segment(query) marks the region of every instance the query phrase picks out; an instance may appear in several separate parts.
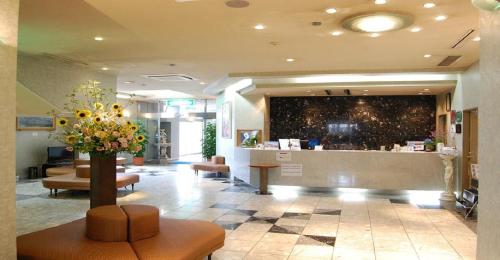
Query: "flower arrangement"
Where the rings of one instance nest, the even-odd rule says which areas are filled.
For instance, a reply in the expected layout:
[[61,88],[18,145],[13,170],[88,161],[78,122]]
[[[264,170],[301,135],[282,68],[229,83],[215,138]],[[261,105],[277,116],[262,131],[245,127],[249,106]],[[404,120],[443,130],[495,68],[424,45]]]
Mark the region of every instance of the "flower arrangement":
[[144,157],[144,153],[146,149],[146,145],[148,144],[148,137],[147,132],[145,128],[144,123],[141,121],[136,121],[135,124],[137,127],[136,136],[137,134],[138,139],[140,139],[139,145],[143,148],[137,151],[133,151],[132,153],[134,157]]
[[139,126],[125,119],[123,113],[124,108],[121,104],[111,102],[110,98],[116,94],[113,90],[100,88],[98,82],[94,81],[88,81],[73,90],[71,94],[67,95],[68,101],[64,106],[65,113],[59,114],[54,111],[52,113],[56,118],[57,126],[56,131],[50,136],[66,144],[67,150],[71,151],[75,150],[84,153],[89,153],[93,155],[112,155],[120,152],[135,153],[140,152],[143,148],[142,143],[146,140],[145,136],[138,132]]

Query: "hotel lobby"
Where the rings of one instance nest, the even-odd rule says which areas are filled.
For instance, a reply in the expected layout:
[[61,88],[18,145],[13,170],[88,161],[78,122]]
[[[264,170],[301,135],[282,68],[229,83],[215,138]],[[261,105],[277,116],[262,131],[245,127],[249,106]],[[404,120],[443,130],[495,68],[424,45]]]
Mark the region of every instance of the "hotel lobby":
[[500,67],[500,0],[170,0],[166,1],[44,0],[0,0],[0,83],[1,139],[0,206],[0,259],[406,259],[500,259],[500,201],[495,194],[500,184],[500,143],[494,132],[499,129]]

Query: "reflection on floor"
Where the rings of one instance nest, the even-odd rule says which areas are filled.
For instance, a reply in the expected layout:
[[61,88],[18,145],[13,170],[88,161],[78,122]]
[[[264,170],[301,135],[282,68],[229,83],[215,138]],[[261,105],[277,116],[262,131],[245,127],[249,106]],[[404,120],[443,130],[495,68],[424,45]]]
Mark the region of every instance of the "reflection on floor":
[[[255,195],[251,186],[210,175],[196,177],[187,165],[130,167],[126,171],[140,173],[141,179],[134,192],[124,189],[119,190],[119,204],[138,203],[158,206],[163,217],[185,219],[197,219],[211,221],[227,229],[225,247],[215,253],[212,259],[475,259],[476,235],[455,213],[439,206],[435,197],[416,194],[407,197],[374,195],[349,190],[333,194],[317,192],[307,193],[287,188],[273,190],[274,196]],[[61,191],[56,199],[50,196],[39,180],[19,182],[17,186],[17,225],[18,235],[54,226],[84,217],[89,204],[87,192]]]

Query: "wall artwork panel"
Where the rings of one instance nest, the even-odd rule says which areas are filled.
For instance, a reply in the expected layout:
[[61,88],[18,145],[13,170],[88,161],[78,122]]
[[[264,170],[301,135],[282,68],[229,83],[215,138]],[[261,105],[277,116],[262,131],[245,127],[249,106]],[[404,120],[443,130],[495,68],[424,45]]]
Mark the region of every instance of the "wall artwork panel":
[[395,144],[406,145],[406,141],[420,141],[430,136],[431,132],[435,130],[436,118],[436,96],[431,96],[326,96],[322,97],[270,97],[270,140],[277,140],[281,138],[294,138],[304,140],[316,139],[328,149],[378,149],[382,146],[391,147]]
[[221,110],[222,118],[222,124],[221,122],[222,128],[222,137],[224,138],[231,139],[232,137],[232,106],[231,102],[225,102],[222,106],[222,112]]

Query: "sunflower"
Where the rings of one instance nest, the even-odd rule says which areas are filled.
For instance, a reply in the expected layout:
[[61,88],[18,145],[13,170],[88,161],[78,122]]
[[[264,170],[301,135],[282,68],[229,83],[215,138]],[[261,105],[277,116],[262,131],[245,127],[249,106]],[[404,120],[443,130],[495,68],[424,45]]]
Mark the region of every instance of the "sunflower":
[[123,116],[122,112],[119,112],[115,115],[119,118],[122,118]]
[[96,110],[100,110],[104,108],[102,107],[104,107],[102,103],[98,103],[98,102],[94,104],[94,107]]
[[127,125],[131,126],[132,124],[132,122],[128,120],[126,122]]
[[78,110],[78,113],[76,115],[77,118],[83,118],[90,117],[92,116],[92,112],[89,110]]
[[133,124],[129,126],[129,129],[133,131],[134,132],[138,130],[138,129],[137,125]]
[[120,111],[121,109],[121,105],[116,103],[112,105],[112,109],[116,111]]
[[66,143],[71,144],[75,143],[76,141],[76,136],[72,135],[68,135],[67,137],[66,135]]
[[93,122],[97,124],[97,123],[101,123],[102,121],[101,117],[97,116],[93,118]]
[[59,118],[57,122],[58,125],[61,126],[66,126],[68,124],[68,120],[65,118]]
[[144,135],[140,135],[136,137],[136,140],[139,142],[143,142],[145,139]]

